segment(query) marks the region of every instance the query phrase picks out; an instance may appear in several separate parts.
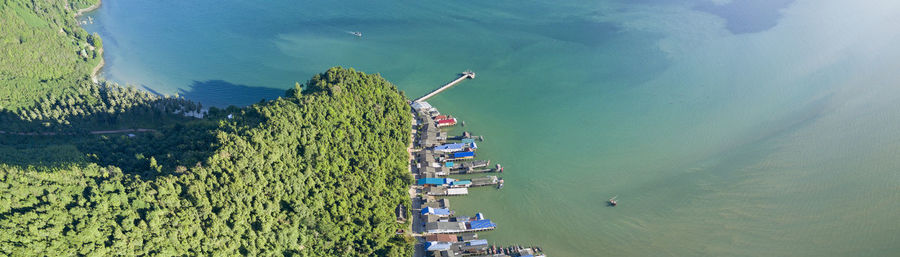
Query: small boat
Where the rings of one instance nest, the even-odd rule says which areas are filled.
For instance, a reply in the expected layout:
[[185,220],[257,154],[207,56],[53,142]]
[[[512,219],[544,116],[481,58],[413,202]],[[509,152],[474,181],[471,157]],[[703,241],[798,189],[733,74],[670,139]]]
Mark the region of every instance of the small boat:
[[615,196],[613,197],[608,200],[608,204],[613,207],[617,206],[617,204],[616,197],[618,196]]
[[503,183],[499,183],[497,187],[497,189],[502,189],[504,184]]
[[358,31],[352,31],[354,32],[349,32],[353,35],[354,35],[358,37],[362,37],[362,33]]

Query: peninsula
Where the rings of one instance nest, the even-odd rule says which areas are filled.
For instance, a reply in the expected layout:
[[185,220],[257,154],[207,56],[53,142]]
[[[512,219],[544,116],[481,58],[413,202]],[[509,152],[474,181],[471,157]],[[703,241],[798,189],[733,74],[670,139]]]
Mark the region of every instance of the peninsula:
[[[244,107],[208,108],[176,96],[162,96],[100,80],[94,82],[91,75],[101,61],[99,36],[87,34],[77,23],[75,10],[97,5],[97,1],[5,1],[1,7],[3,39],[0,54],[0,146],[0,231],[0,255],[18,256],[127,255],[177,256],[212,255],[378,256],[412,256],[413,239],[400,232],[409,225],[397,222],[393,208],[409,202],[406,190],[411,183],[405,150],[410,138],[410,108],[403,93],[380,76],[334,67],[285,92],[284,96]],[[184,115],[203,110],[203,118]]]

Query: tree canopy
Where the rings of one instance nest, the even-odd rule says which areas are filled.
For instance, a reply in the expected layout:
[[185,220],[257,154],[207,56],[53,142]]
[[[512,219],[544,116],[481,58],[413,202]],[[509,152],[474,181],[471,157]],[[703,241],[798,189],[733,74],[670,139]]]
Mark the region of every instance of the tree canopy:
[[407,225],[395,222],[393,210],[398,204],[408,205],[407,188],[411,180],[406,169],[410,113],[404,95],[378,75],[369,75],[349,69],[334,68],[309,80],[300,97],[286,97],[239,109],[232,119],[221,119],[216,123],[189,122],[162,128],[158,133],[138,136],[105,136],[83,139],[66,152],[84,152],[83,158],[76,155],[55,166],[0,163],[0,231],[0,254],[25,255],[211,255],[228,253],[311,256],[407,256],[412,248],[408,239],[394,233]]
[[[287,91],[284,97],[245,107],[211,108],[204,118],[185,117],[185,113],[202,110],[200,105],[178,97],[167,97],[103,82],[92,83],[89,72],[101,59],[96,53],[103,40],[82,30],[74,16],[75,10],[95,4],[95,0],[44,1],[0,0],[0,132],[0,193],[0,256],[118,256],[129,255],[182,256],[282,255],[291,256],[411,256],[412,240],[394,232],[410,225],[396,222],[393,211],[398,204],[408,205],[407,147],[410,133],[410,111],[403,93],[379,76],[335,67]],[[143,133],[93,135],[91,129],[153,128]],[[44,135],[22,135],[7,132],[31,133]]]

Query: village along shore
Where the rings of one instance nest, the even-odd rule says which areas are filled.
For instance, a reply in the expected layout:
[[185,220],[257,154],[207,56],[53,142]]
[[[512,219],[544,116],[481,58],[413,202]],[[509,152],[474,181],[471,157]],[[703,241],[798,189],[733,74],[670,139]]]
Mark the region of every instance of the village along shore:
[[[411,199],[411,210],[407,211],[402,204],[397,207],[398,221],[405,222],[411,218],[410,235],[417,239],[414,256],[456,257],[463,256],[518,257],[543,256],[543,249],[537,246],[504,245],[496,245],[478,237],[478,232],[494,230],[499,226],[493,222],[484,213],[459,214],[451,210],[449,197],[465,196],[469,194],[469,187],[495,187],[497,191],[502,189],[504,181],[499,175],[489,175],[466,179],[456,179],[448,177],[454,175],[502,173],[504,168],[498,164],[491,166],[489,160],[475,160],[478,143],[485,139],[481,136],[475,136],[467,132],[457,136],[449,136],[445,128],[464,124],[451,115],[442,114],[425,100],[465,80],[475,78],[475,72],[467,71],[453,81],[410,103],[413,113],[411,143],[408,150],[410,155],[410,171],[415,180],[409,191]],[[406,213],[411,213],[411,217],[406,217]]]

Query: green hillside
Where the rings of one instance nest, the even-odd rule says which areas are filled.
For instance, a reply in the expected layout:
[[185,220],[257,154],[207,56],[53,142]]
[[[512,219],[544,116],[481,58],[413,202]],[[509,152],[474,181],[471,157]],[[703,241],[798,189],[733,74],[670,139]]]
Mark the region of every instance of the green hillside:
[[[0,256],[199,256],[268,255],[304,256],[411,256],[412,242],[395,231],[409,226],[395,221],[394,207],[409,202],[406,190],[410,182],[407,166],[410,112],[404,95],[382,77],[335,67],[286,92],[285,97],[242,108],[212,109],[202,119],[183,115],[200,110],[202,106],[177,97],[166,97],[103,82],[96,84],[90,81],[90,72],[101,57],[81,54],[81,50],[100,43],[77,26],[73,10],[91,5],[89,1],[6,1],[0,2],[0,132],[0,232]],[[141,132],[91,134],[96,131],[145,128]]]
[[98,53],[100,41],[80,28],[74,14],[77,9],[87,7],[97,2],[97,0],[62,1],[58,0],[38,1],[4,0],[0,2],[0,108],[14,111],[32,106],[34,102],[51,94],[60,96],[74,93],[75,85],[85,85],[89,80],[90,71],[98,64],[101,58]]

